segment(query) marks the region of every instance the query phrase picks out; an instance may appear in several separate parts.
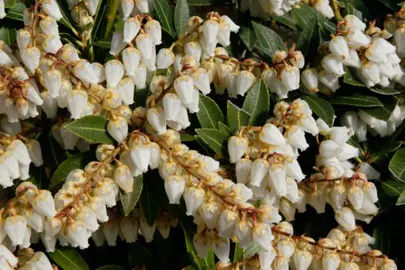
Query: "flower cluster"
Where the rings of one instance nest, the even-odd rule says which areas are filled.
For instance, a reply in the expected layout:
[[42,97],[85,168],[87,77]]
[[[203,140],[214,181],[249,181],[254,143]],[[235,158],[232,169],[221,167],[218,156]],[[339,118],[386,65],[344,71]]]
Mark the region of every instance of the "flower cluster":
[[100,0],[70,0],[72,1],[67,1],[68,7],[71,13],[71,17],[74,21],[79,27],[84,28],[89,25],[94,23],[94,21],[93,17],[96,13],[99,5]]
[[131,16],[132,15],[134,15],[142,13],[149,13],[153,12],[153,9],[152,0],[121,0],[120,2],[121,12],[124,20]]
[[[242,0],[240,4],[240,9],[243,13],[249,10],[251,15],[255,17],[259,17],[265,19],[269,19],[270,15],[274,15],[281,16],[290,11],[293,7],[303,1],[300,0],[260,0],[256,1],[252,0]],[[309,0],[311,1],[306,1],[323,15],[328,18],[334,17],[333,11],[330,5],[330,0]]]
[[[367,269],[372,268],[397,270],[397,268],[394,262],[381,253],[379,250],[373,250],[369,247],[374,243],[374,238],[363,232],[361,228],[355,228],[351,231],[343,230],[338,228],[332,229],[326,237],[316,241],[310,237],[293,235],[293,229],[292,225],[286,222],[282,222],[272,228],[275,237],[271,245],[264,251],[261,252],[242,263],[249,269],[276,269],[278,270],[291,268],[303,270],[312,269]],[[218,269],[235,269],[233,264],[228,263],[219,265]],[[243,264],[239,263],[239,266]]]
[[32,249],[26,248],[19,250],[17,256],[13,254],[4,246],[0,244],[0,268],[6,270],[26,270],[33,269],[50,270],[54,269],[46,255],[42,252],[36,252]]
[[253,191],[253,199],[259,199],[280,209],[281,213],[289,220],[294,219],[295,208],[290,205],[301,202],[298,185],[305,177],[297,160],[300,151],[304,151],[309,147],[305,137],[305,132],[311,133],[314,137],[319,131],[310,109],[307,103],[300,99],[298,99],[289,104],[285,102],[280,102],[275,105],[274,112],[275,117],[270,119],[263,127],[244,127],[237,131],[237,135],[230,138],[228,142],[228,149],[230,156],[230,161],[236,164],[235,172],[237,182],[249,185]]
[[307,69],[302,73],[301,78],[306,90],[310,92],[325,91],[330,91],[334,92],[340,88],[339,78],[345,74],[345,68],[352,70],[362,82],[369,88],[378,85],[382,87],[387,87],[393,81],[404,85],[404,74],[403,70],[399,64],[401,61],[396,52],[396,47],[386,40],[392,36],[387,30],[382,30],[371,23],[368,29],[363,22],[353,15],[347,15],[339,24],[337,34],[326,44],[323,52],[325,55],[321,62],[321,67]]
[[372,135],[378,135],[382,137],[388,136],[393,134],[396,130],[402,123],[405,118],[405,111],[403,106],[396,105],[389,118],[387,121],[382,120],[374,117],[363,110],[359,110],[357,113],[354,111],[348,111],[343,114],[340,119],[341,123],[347,127],[351,128],[354,132],[358,140],[361,142],[366,140],[367,130],[370,130]]
[[147,243],[152,242],[156,228],[165,240],[169,237],[171,227],[176,227],[178,222],[176,218],[172,216],[167,212],[163,212],[153,224],[151,225],[146,221],[139,209],[135,208],[129,216],[124,217],[120,216],[115,213],[109,213],[109,221],[102,224],[97,231],[93,233],[92,238],[96,245],[97,246],[102,246],[106,241],[109,246],[115,246],[118,237],[123,241],[130,243],[136,242],[138,238],[138,232],[142,235]]
[[400,10],[396,13],[393,15],[387,15],[387,16],[384,22],[384,28],[391,33],[394,37],[394,44],[396,47],[398,56],[404,59],[405,55],[405,20],[404,22],[405,14],[405,8],[403,5]]
[[324,140],[319,144],[319,154],[316,158],[316,169],[318,172],[314,174],[306,181],[299,185],[299,189],[303,196],[302,204],[297,206],[298,212],[304,212],[306,208],[305,204],[309,204],[319,213],[325,212],[326,203],[330,204],[334,210],[336,220],[341,226],[347,230],[352,230],[356,227],[355,219],[369,222],[378,211],[377,207],[374,203],[378,202],[377,190],[374,184],[368,181],[368,178],[375,179],[379,177],[379,173],[368,164],[364,163],[360,164],[357,169],[349,160],[358,157],[359,149],[348,144],[347,141],[353,134],[352,130],[345,127],[335,127],[329,128],[321,120],[317,120],[320,125],[320,133],[324,136]]
[[12,186],[15,179],[19,179],[26,180],[30,177],[29,173],[29,169],[31,162],[37,166],[41,166],[43,162],[41,149],[38,141],[34,140],[24,139],[26,143],[16,138],[5,133],[0,132],[0,185],[5,188]]
[[2,244],[7,246],[9,249],[14,250],[17,246],[25,248],[29,247],[33,238],[40,238],[34,236],[41,236],[44,242],[44,239],[48,233],[50,223],[56,214],[55,203],[50,191],[46,190],[39,190],[36,186],[29,182],[24,182],[16,188],[16,197],[15,197],[9,201],[6,207],[1,209],[0,238]]

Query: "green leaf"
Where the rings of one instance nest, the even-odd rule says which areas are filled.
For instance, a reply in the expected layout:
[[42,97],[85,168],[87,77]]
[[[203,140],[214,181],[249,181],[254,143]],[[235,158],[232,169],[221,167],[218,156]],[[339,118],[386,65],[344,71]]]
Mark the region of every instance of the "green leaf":
[[96,269],[98,270],[125,270],[125,268],[120,266],[114,265],[104,265],[106,266],[102,266],[98,268]]
[[8,9],[13,8],[16,2],[16,0],[5,0],[4,3],[4,7]]
[[174,24],[177,34],[179,38],[184,35],[187,29],[188,20],[190,16],[190,13],[188,5],[186,0],[178,0],[175,7],[174,18]]
[[51,179],[50,186],[52,188],[65,181],[66,178],[71,171],[75,169],[79,169],[84,167],[89,159],[91,155],[90,152],[84,152],[86,153],[81,153],[70,157],[61,163],[53,174]]
[[218,122],[218,126],[220,131],[221,131],[229,137],[232,136],[232,132],[229,127],[221,122]]
[[57,22],[59,22],[70,29],[73,32],[77,35],[77,32],[75,28],[70,20],[70,17],[67,15],[71,13],[70,12],[67,7],[66,4],[65,6],[61,0],[57,0],[58,5],[61,13],[62,14],[62,18]]
[[182,142],[186,142],[193,141],[195,140],[195,136],[191,134],[187,133],[180,133],[180,137]]
[[201,258],[199,257],[195,248],[193,244],[193,238],[194,234],[191,231],[187,230],[182,224],[185,239],[187,252],[193,262],[193,264],[196,268],[197,269],[202,270],[215,269],[215,257],[213,252],[212,249],[209,250],[206,258]]
[[[156,220],[160,210],[157,202],[149,183],[148,184],[144,183],[143,188],[140,199],[140,205],[142,212],[142,213],[146,220],[149,225],[152,226]],[[153,179],[148,179],[149,181]]]
[[395,95],[401,93],[399,90],[391,88],[369,88],[370,91],[371,89],[371,91],[381,95]]
[[43,133],[38,137],[38,141],[40,142],[42,153],[46,153],[48,154],[43,154],[44,164],[47,168],[51,170],[55,170],[67,157],[66,152],[56,141],[53,137],[50,132],[48,133]]
[[11,46],[16,40],[17,31],[15,28],[1,27],[0,30],[0,40],[2,40],[9,46]]
[[251,51],[255,46],[256,45],[258,40],[256,35],[254,31],[251,27],[247,27],[243,26],[239,31],[239,35],[241,39],[247,48],[247,49]]
[[313,112],[319,117],[325,121],[329,126],[333,126],[334,116],[334,112],[333,108],[329,102],[324,99],[314,96],[307,96],[307,95],[302,97],[308,104]]
[[380,101],[380,100],[375,97],[371,96],[358,95],[354,95],[352,96],[338,96],[329,98],[328,100],[331,104],[336,105],[344,105],[356,107],[382,107],[383,105]]
[[141,176],[134,177],[133,190],[132,192],[127,193],[121,192],[120,195],[120,200],[123,208],[124,216],[128,216],[136,205],[141,195],[143,187],[143,175],[139,175]]
[[384,97],[383,96],[381,100],[385,106],[367,109],[363,109],[363,111],[376,118],[385,121],[387,121],[390,117],[398,101],[398,100],[393,97],[387,96]]
[[279,35],[276,32],[269,28],[253,21],[252,22],[253,30],[257,37],[258,41],[258,46],[257,46],[260,52],[267,56],[271,59],[275,51],[280,50],[286,50],[286,46],[284,45],[283,41]]
[[396,205],[401,206],[401,205],[405,205],[405,189],[400,195],[397,200]]
[[352,72],[350,68],[346,68],[345,70],[344,79],[344,83],[354,86],[359,87],[366,87]]
[[26,6],[25,4],[21,2],[16,2],[14,6],[7,11],[6,18],[9,18],[14,20],[23,21],[23,13]]
[[79,253],[73,248],[59,248],[54,251],[56,252],[49,253],[49,255],[56,264],[63,270],[88,270],[89,268],[85,261]]
[[203,142],[207,144],[212,150],[218,154],[224,155],[226,153],[226,149],[227,141],[229,137],[221,131],[216,129],[209,128],[205,128],[203,129],[196,129],[196,132]]
[[267,119],[268,114],[270,105],[270,99],[269,92],[263,80],[261,78],[250,90],[247,95],[243,104],[243,110],[251,115],[248,125],[259,125],[263,124]]
[[297,30],[297,26],[296,23],[293,18],[289,13],[285,13],[284,15],[280,16],[275,15],[271,15],[272,18],[279,23],[283,24],[288,27],[294,30]]
[[209,6],[218,5],[222,6],[227,5],[233,5],[233,1],[231,0],[188,0],[188,4],[191,6]]
[[114,141],[108,134],[106,127],[107,123],[106,119],[100,116],[86,116],[79,119],[64,125],[64,128],[75,134],[90,143],[113,143]]
[[201,127],[206,128],[218,128],[218,122],[224,122],[224,118],[223,114],[221,110],[215,101],[208,97],[201,94],[200,93],[199,104],[199,112],[197,113],[197,117],[200,123]]
[[175,32],[173,28],[173,18],[172,16],[173,12],[170,7],[167,1],[168,0],[153,0],[153,6],[161,24],[163,30],[165,30],[170,36],[174,38],[175,36]]
[[89,46],[94,46],[106,49],[109,49],[111,46],[111,41],[103,40],[99,40],[94,42]]
[[105,40],[110,38],[111,34],[114,29],[113,28],[116,16],[118,12],[118,9],[120,1],[116,0],[107,0],[107,14],[106,14],[104,22],[106,26],[105,28],[104,37]]
[[381,181],[381,186],[383,190],[388,196],[392,197],[397,198],[404,192],[405,188],[405,183],[394,180],[387,180],[385,181]]
[[239,244],[238,242],[235,246],[234,254],[233,259],[233,263],[235,263],[243,260],[244,249],[239,246]]
[[233,132],[242,126],[247,126],[249,123],[250,114],[242,109],[241,109],[234,104],[230,101],[228,99],[227,106],[227,117],[228,125]]
[[402,148],[397,151],[392,158],[389,163],[389,165],[388,167],[393,176],[397,179],[402,182],[405,182],[405,148]]
[[49,180],[47,176],[45,171],[45,167],[43,166],[37,167],[35,166],[30,168],[30,179],[29,177],[28,181],[34,184],[40,189],[47,189],[49,185]]
[[104,16],[106,12],[107,8],[107,6],[103,0],[100,0],[98,6],[98,7],[94,20],[94,24],[92,28],[92,32],[91,34],[92,40],[95,40],[99,31],[101,25],[104,20]]

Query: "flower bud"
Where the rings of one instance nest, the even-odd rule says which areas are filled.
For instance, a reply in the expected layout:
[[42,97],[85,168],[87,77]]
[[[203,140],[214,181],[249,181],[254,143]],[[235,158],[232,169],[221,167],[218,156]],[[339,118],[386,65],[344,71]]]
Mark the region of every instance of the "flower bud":
[[91,64],[87,61],[83,59],[76,63],[76,64],[73,69],[73,72],[76,77],[80,79],[83,83],[88,84],[97,84],[98,80],[96,75],[93,69]]
[[136,145],[136,146],[132,148],[130,152],[131,156],[132,159],[138,170],[139,170],[143,173],[147,172],[150,159],[151,151],[151,147],[148,145]]
[[349,57],[349,48],[346,41],[343,36],[334,36],[330,41],[328,46],[331,53],[338,57],[340,57],[341,60],[344,60]]
[[115,31],[113,34],[111,42],[111,48],[109,52],[112,55],[117,55],[126,47],[126,43],[124,42],[123,41],[123,35],[121,31]]
[[324,70],[318,73],[318,75],[319,81],[325,86],[333,92],[340,88],[339,79],[335,74],[329,73]]
[[161,40],[162,38],[162,33],[161,26],[159,22],[155,20],[149,20],[145,25],[145,30],[151,37],[155,45],[159,45],[163,42]]
[[31,33],[27,30],[23,29],[20,29],[17,33],[17,41],[18,49],[21,51],[25,50],[32,41]]
[[201,68],[196,69],[191,75],[193,79],[193,82],[196,88],[201,91],[202,94],[205,95],[209,94],[211,92],[210,85],[210,80],[208,72],[205,69]]
[[24,236],[26,232],[27,228],[27,223],[26,219],[22,216],[18,215],[14,215],[16,216],[11,216],[6,218],[4,224],[4,229],[11,241],[14,246],[23,244]]
[[333,74],[338,77],[340,77],[345,73],[342,61],[341,59],[333,54],[328,54],[323,58],[321,63],[323,68],[328,72],[328,73]]
[[135,38],[139,31],[141,26],[141,24],[138,19],[139,18],[134,17],[132,17],[125,20],[123,30],[123,41],[127,43],[131,43],[131,41]]
[[290,91],[295,90],[299,88],[300,78],[300,73],[298,68],[293,66],[286,66],[281,72],[281,78],[282,84],[283,82],[286,87],[288,91]]
[[179,176],[171,175],[165,183],[164,185],[166,193],[169,199],[169,203],[174,204],[179,204],[180,202],[181,196],[182,196],[185,189],[185,186],[186,182],[184,178]]
[[139,228],[140,227],[139,222],[136,218],[128,217],[123,217],[120,221],[120,230],[124,238],[127,243],[132,243],[136,242]]
[[255,76],[249,71],[242,71],[238,73],[236,84],[236,93],[242,96],[251,88],[255,80]]
[[304,70],[301,75],[301,80],[305,87],[312,92],[314,92],[314,93],[319,91],[318,86],[319,85],[318,72],[317,73],[316,69],[310,68]]
[[160,107],[156,107],[148,110],[146,116],[148,121],[153,128],[157,131],[158,135],[160,135],[166,132],[166,116],[164,110]]
[[202,26],[202,31],[204,35],[204,38],[207,44],[216,44],[217,42],[217,38],[219,31],[219,25],[217,21],[211,19],[205,21]]
[[44,0],[41,4],[42,9],[50,16],[54,17],[58,22],[63,16],[56,1],[57,0]]
[[337,270],[339,266],[341,261],[338,253],[332,252],[334,253],[327,253],[323,255],[322,260],[322,265],[323,269],[328,270]]
[[135,4],[133,0],[124,0],[120,1],[121,5],[120,4],[122,15],[124,20],[128,18],[131,14],[134,8]]
[[182,75],[178,77],[177,77],[174,82],[174,88],[179,97],[182,101],[182,102],[186,104],[191,103],[193,98],[192,93],[193,88],[194,90],[194,85],[193,80],[190,76],[186,75]]
[[170,67],[173,63],[175,58],[175,56],[171,50],[165,48],[161,48],[163,49],[160,49],[157,55],[156,64],[158,69],[166,69]]
[[50,96],[50,97],[54,98],[58,96],[59,96],[59,92],[62,85],[62,76],[61,72],[55,69],[51,69],[45,73],[44,76],[45,87],[46,87]]
[[42,46],[45,51],[46,52],[54,54],[56,54],[63,45],[61,41],[59,36],[47,36],[42,44]]
[[80,90],[72,90],[68,95],[67,99],[68,105],[68,109],[71,114],[71,118],[76,119],[82,118],[82,114],[86,108],[88,96],[86,91]]
[[272,145],[279,146],[283,145],[286,141],[283,135],[280,131],[275,125],[269,123],[264,125],[259,134],[259,137],[262,142]]
[[133,191],[133,184],[134,182],[133,177],[130,170],[127,165],[121,164],[114,170],[114,179],[117,184],[124,192],[128,193]]
[[192,215],[196,215],[197,212],[204,201],[205,199],[205,192],[203,189],[196,187],[188,187],[187,189],[186,187],[184,194],[184,198],[186,205],[187,210],[186,214],[190,216]]
[[361,188],[357,186],[353,186],[349,188],[348,193],[348,199],[352,206],[354,210],[360,209],[362,207],[364,196],[364,194]]
[[218,218],[221,213],[221,207],[218,202],[214,201],[207,201],[203,203],[202,203],[199,209],[199,212],[206,225],[208,229],[213,229],[217,227],[217,222]]
[[124,67],[122,63],[118,60],[109,60],[105,65],[105,76],[107,83],[107,87],[116,87],[122,78],[124,74]]
[[248,143],[247,139],[243,137],[233,136],[229,139],[228,144],[228,150],[230,158],[230,163],[234,163],[241,159],[246,152],[248,148]]
[[249,180],[251,172],[252,162],[251,160],[247,159],[239,159],[236,163],[235,171],[236,179],[238,183],[246,184]]
[[[234,233],[238,240],[241,248],[244,248],[251,243],[252,239],[252,229],[249,224],[248,221],[244,220],[241,220],[236,224]],[[261,241],[264,239],[257,239],[256,237],[255,241]],[[257,238],[257,234],[256,232],[253,236],[256,235]],[[271,239],[271,237],[268,238]]]
[[21,58],[24,64],[29,70],[32,73],[34,73],[36,68],[38,68],[40,60],[41,53],[37,47],[29,47],[21,51]]
[[143,89],[146,87],[146,83],[147,73],[146,66],[142,63],[141,62],[135,71],[134,75],[129,75],[130,77],[133,81],[137,89]]
[[356,226],[355,223],[355,218],[351,209],[347,207],[345,207],[340,211],[335,212],[335,218],[338,223],[345,229],[349,231],[350,231],[354,230]]

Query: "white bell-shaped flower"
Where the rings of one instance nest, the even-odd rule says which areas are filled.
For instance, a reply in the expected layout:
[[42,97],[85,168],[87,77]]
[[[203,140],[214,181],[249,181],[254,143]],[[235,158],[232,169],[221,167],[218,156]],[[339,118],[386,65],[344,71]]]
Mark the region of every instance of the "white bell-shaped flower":
[[126,44],[127,43],[123,42],[123,33],[120,31],[115,31],[113,34],[111,42],[111,47],[109,53],[114,56],[119,54],[126,46]]
[[130,170],[127,165],[121,164],[120,164],[115,168],[114,173],[114,180],[117,184],[124,192],[128,193],[133,191],[133,184],[134,182],[133,177]]
[[187,188],[186,188],[183,195],[187,209],[186,214],[190,216],[194,216],[197,212],[202,203],[205,201],[205,191],[202,189],[198,187],[189,187]]
[[252,161],[249,159],[247,159],[243,158],[245,159],[240,159],[236,162],[235,171],[235,175],[238,183],[246,184],[250,179],[251,169],[252,165]]
[[238,73],[236,85],[236,93],[239,95],[244,96],[247,91],[251,88],[255,80],[255,76],[249,71],[242,71]]
[[83,113],[86,107],[88,98],[87,92],[86,92],[82,90],[72,90],[68,95],[67,99],[68,103],[68,108],[72,118],[74,119],[78,119],[82,117],[82,113]]
[[119,143],[121,143],[127,138],[128,132],[128,124],[126,120],[122,117],[116,117],[116,118],[109,121],[107,125],[107,130],[112,137]]
[[146,87],[147,71],[146,66],[142,63],[140,63],[135,71],[136,72],[132,75],[129,74],[130,77],[134,83],[137,89],[143,89]]
[[268,251],[271,245],[271,243],[274,238],[270,225],[263,223],[258,223],[253,227],[252,232],[252,237],[256,244],[260,246],[263,250]]
[[162,98],[163,107],[165,114],[166,120],[171,121],[176,121],[176,120],[181,108],[181,101],[178,96],[174,93],[168,93]]
[[204,69],[203,68],[199,68],[195,70],[191,75],[193,79],[194,86],[199,90],[200,90],[203,95],[206,95],[210,93],[211,91],[210,84],[210,80],[208,72]]
[[134,103],[135,86],[132,80],[128,77],[124,77],[119,83],[116,87],[116,92],[118,92],[120,96],[122,103],[126,105],[130,105]]
[[116,87],[122,78],[124,74],[125,71],[124,66],[119,60],[109,60],[105,65],[105,76],[107,83],[107,87]]
[[131,14],[134,8],[135,4],[133,0],[121,0],[120,3],[120,9],[124,20],[128,18]]
[[322,256],[322,269],[329,270],[337,270],[340,264],[341,260],[339,254],[335,252],[331,252],[333,253],[327,253]]
[[49,15],[56,19],[55,20],[59,21],[63,16],[56,1],[57,0],[46,0],[41,3],[41,5],[42,9]]
[[179,176],[173,175],[174,176],[170,176],[168,180],[164,183],[165,190],[167,195],[169,199],[169,203],[174,204],[179,204],[184,191],[186,182],[184,178]]
[[220,237],[231,238],[233,235],[233,233],[236,223],[239,222],[239,216],[237,212],[231,209],[224,209],[219,217],[218,222],[218,234]]
[[350,208],[346,207],[345,207],[340,211],[335,212],[335,218],[338,223],[346,230],[351,231],[355,229],[356,228],[355,219],[353,212]]
[[201,217],[205,223],[208,229],[213,229],[217,227],[217,221],[221,212],[221,205],[217,202],[213,200],[211,201],[207,201],[201,204],[200,208],[199,209],[199,213]]
[[120,219],[120,231],[122,234],[124,238],[127,243],[132,243],[136,242],[140,225],[138,219],[129,217],[125,217]]
[[259,137],[262,142],[272,145],[279,146],[284,145],[286,141],[283,135],[280,131],[275,125],[268,123],[264,125],[259,134]]
[[322,66],[328,73],[333,74],[338,77],[340,77],[345,73],[342,61],[339,57],[332,53],[327,55],[322,59],[321,65],[322,63]]
[[61,49],[63,45],[61,41],[59,36],[47,36],[42,44],[43,49],[47,52],[50,53],[55,54]]
[[21,58],[24,64],[29,70],[32,73],[34,73],[36,68],[38,68],[40,60],[41,53],[37,47],[29,47],[21,51]]
[[141,26],[141,24],[138,18],[136,17],[131,17],[124,21],[123,34],[123,41],[127,43],[131,43],[131,41],[135,38],[139,31]]
[[45,86],[48,90],[48,94],[53,98],[59,96],[59,91],[61,87],[62,83],[62,75],[60,71],[56,69],[49,69],[44,75],[44,80]]
[[170,49],[163,48],[161,49],[160,49],[157,55],[156,61],[156,65],[158,69],[166,69],[170,67],[173,63],[175,59],[175,55],[174,54]]
[[151,125],[157,132],[160,135],[166,132],[166,116],[164,111],[163,108],[159,107],[155,107],[148,110],[146,116],[148,121]]
[[31,32],[25,29],[20,29],[17,33],[17,38],[16,36],[17,42],[17,44],[20,51],[25,50],[32,41]]
[[17,215],[13,216],[11,216],[6,218],[4,224],[4,229],[11,241],[14,246],[23,244],[24,236],[26,232],[27,228],[27,222],[26,220],[23,216]]
[[74,65],[73,72],[76,77],[80,79],[83,83],[88,84],[97,84],[98,80],[97,76],[94,71],[91,64],[86,60],[83,60],[83,59],[78,62]]
[[230,163],[234,163],[241,159],[246,152],[248,148],[248,141],[245,137],[232,136],[228,141],[228,150],[230,158]]
[[174,82],[174,88],[179,97],[185,105],[186,104],[191,103],[193,99],[193,93],[194,85],[192,77],[191,77],[187,75],[182,75],[178,77],[177,77]]
[[160,23],[156,20],[149,20],[144,26],[145,30],[152,38],[154,44],[156,45],[160,45],[162,42],[162,32]]
[[343,36],[334,36],[330,41],[328,46],[331,53],[337,56],[338,58],[339,56],[341,60],[344,60],[348,58],[349,56],[349,48],[347,43]]

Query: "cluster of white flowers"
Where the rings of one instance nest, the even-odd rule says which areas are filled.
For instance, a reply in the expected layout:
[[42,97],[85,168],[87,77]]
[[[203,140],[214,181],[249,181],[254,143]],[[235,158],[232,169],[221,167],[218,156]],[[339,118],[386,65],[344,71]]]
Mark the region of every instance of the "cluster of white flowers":
[[13,185],[13,181],[16,179],[26,180],[30,177],[29,173],[29,169],[31,162],[36,166],[41,166],[43,162],[41,149],[38,141],[26,139],[26,143],[9,135],[5,135],[0,131],[0,185],[5,188]]
[[405,56],[405,8],[403,5],[400,10],[393,15],[387,15],[385,20],[384,23],[384,28],[388,31],[393,35],[394,35],[394,39],[393,42],[397,49],[397,54],[403,59]]
[[359,110],[357,113],[354,111],[348,111],[343,114],[340,119],[341,123],[347,127],[351,128],[354,132],[357,138],[361,142],[367,140],[367,131],[369,130],[372,135],[378,135],[382,137],[392,135],[405,119],[405,110],[403,106],[396,105],[389,118],[387,121],[382,120],[374,117],[363,110]]
[[129,216],[125,217],[120,216],[115,213],[109,213],[110,218],[108,222],[101,224],[100,228],[95,232],[93,233],[92,238],[96,245],[97,246],[103,246],[106,241],[109,246],[115,246],[118,238],[128,243],[133,243],[137,241],[139,232],[142,235],[147,243],[152,242],[156,228],[165,240],[169,237],[171,227],[176,227],[178,223],[177,219],[166,212],[162,213],[154,223],[152,226],[148,224],[139,209],[134,208]]
[[26,248],[19,250],[17,256],[12,253],[4,246],[0,244],[0,269],[5,270],[30,270],[35,269],[48,270],[52,270],[54,269],[46,255],[42,252],[35,252],[32,249]]
[[124,19],[124,20],[131,16],[131,15],[135,15],[143,13],[149,13],[153,12],[153,6],[152,4],[153,0],[120,0],[120,10]]
[[370,222],[373,216],[378,213],[378,207],[374,204],[378,201],[377,190],[374,184],[367,179],[379,179],[379,173],[367,163],[361,163],[356,169],[350,159],[358,157],[359,149],[348,144],[347,141],[353,134],[352,130],[345,127],[335,127],[329,128],[322,120],[318,119],[320,126],[320,134],[324,135],[324,139],[319,146],[319,154],[316,159],[316,167],[318,172],[312,175],[309,180],[299,186],[299,190],[302,195],[302,204],[296,206],[298,212],[302,212],[306,211],[306,204],[310,205],[319,213],[325,213],[326,202],[334,208],[336,221],[347,230],[352,230],[356,227],[355,219]]
[[271,119],[262,127],[244,127],[237,131],[237,135],[230,138],[228,142],[228,150],[231,162],[236,164],[235,172],[237,182],[247,184],[253,190],[253,199],[263,201],[280,209],[281,213],[289,220],[293,220],[295,212],[294,203],[300,204],[302,200],[298,188],[298,183],[304,179],[305,177],[297,160],[300,151],[304,151],[309,147],[305,137],[305,131],[316,137],[319,131],[315,120],[312,116],[312,112],[306,102],[299,98],[290,104],[284,102],[280,102],[275,105],[274,112],[275,117]]
[[[240,4],[240,9],[243,13],[249,10],[251,15],[255,17],[259,17],[265,19],[269,19],[270,15],[274,15],[281,16],[290,11],[294,6],[300,4],[301,0],[246,0],[242,0]],[[330,0],[310,0],[308,4],[309,4],[317,10],[323,15],[328,18],[334,17],[333,11],[330,5]]]
[[388,31],[379,29],[372,23],[368,29],[362,21],[353,15],[346,15],[344,19],[338,26],[344,28],[338,30],[337,35],[332,38],[326,45],[325,52],[326,53],[321,62],[321,67],[307,69],[300,75],[305,89],[310,92],[325,91],[335,91],[340,88],[339,78],[345,74],[345,68],[350,68],[367,87],[373,87],[377,85],[384,87],[389,87],[393,81],[405,86],[405,78],[403,70],[399,64],[401,60],[396,53],[396,47],[386,40],[392,36]]
[[49,228],[49,223],[56,214],[55,203],[50,191],[46,190],[39,190],[36,186],[29,182],[24,182],[16,188],[16,197],[10,200],[8,206],[7,206],[1,210],[0,234],[0,242],[11,250],[15,250],[17,246],[24,248],[28,248],[32,242],[36,242],[41,237],[44,242]]
[[[326,269],[330,270],[343,269],[347,270],[372,269],[397,270],[395,262],[386,257],[378,250],[371,250],[370,245],[374,244],[375,240],[370,236],[359,228],[356,228],[350,231],[339,228],[332,229],[328,234],[326,238],[322,238],[317,241],[307,236],[295,236],[293,233],[293,226],[287,222],[282,222],[272,227],[274,238],[271,244],[264,250],[259,252],[258,256],[254,256],[247,260],[244,264],[247,269],[258,269],[267,270],[272,269],[276,270],[291,269],[305,270],[310,269]],[[234,269],[235,264],[227,263],[220,263],[216,266],[220,269]]]

